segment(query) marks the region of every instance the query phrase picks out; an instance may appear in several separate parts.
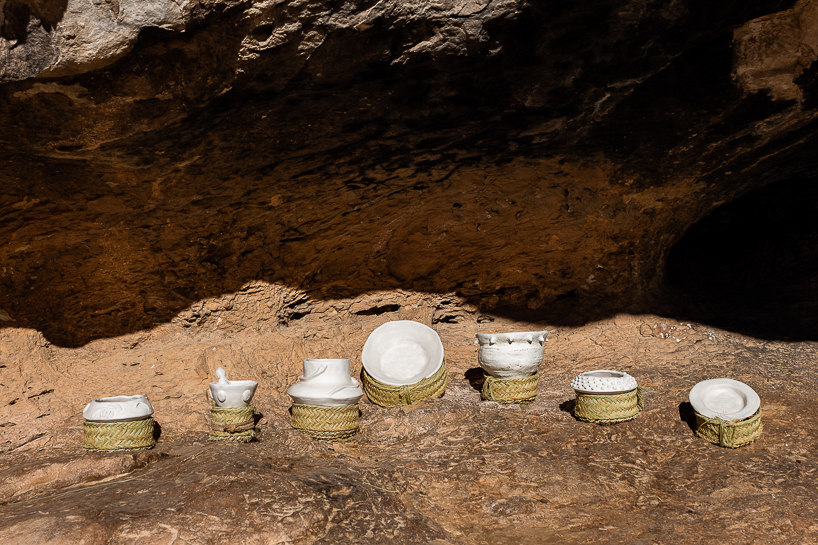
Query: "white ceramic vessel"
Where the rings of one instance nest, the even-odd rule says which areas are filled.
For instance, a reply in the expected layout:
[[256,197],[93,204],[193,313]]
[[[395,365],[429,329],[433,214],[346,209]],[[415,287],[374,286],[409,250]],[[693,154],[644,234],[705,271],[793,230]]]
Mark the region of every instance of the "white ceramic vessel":
[[609,370],[596,370],[582,373],[573,379],[570,385],[576,391],[580,393],[593,394],[614,394],[628,392],[638,387],[637,382],[634,377],[624,372]]
[[436,332],[426,325],[412,321],[401,320],[388,322],[380,326],[371,333],[364,346],[361,357],[364,368],[371,377],[385,384],[398,386],[414,384],[435,374],[443,366],[444,354],[442,342]]
[[689,400],[694,409],[700,414],[708,418],[720,418],[724,420],[740,420],[752,416],[760,408],[760,396],[749,386],[739,381],[727,378],[719,378],[702,381],[696,384],[689,393]]
[[210,397],[218,407],[243,407],[248,406],[257,389],[258,383],[250,380],[233,381],[227,380],[225,370],[219,367],[216,372],[219,381],[215,382],[211,382],[209,386],[209,391]]
[[488,374],[502,379],[527,377],[533,375],[537,370],[543,359],[543,344],[547,339],[548,331],[539,331],[535,332],[522,332],[487,334],[476,334],[476,343],[479,344],[478,363]]
[[307,405],[322,406],[343,406],[357,404],[364,393],[357,380],[350,376],[350,364],[349,359],[304,359],[304,374],[300,377],[300,381],[286,390],[296,403]]
[[86,420],[96,422],[108,422],[131,421],[144,419],[153,414],[154,410],[148,399],[145,395],[134,395],[130,396],[122,396],[108,397],[96,399],[89,403],[84,409],[82,414]]

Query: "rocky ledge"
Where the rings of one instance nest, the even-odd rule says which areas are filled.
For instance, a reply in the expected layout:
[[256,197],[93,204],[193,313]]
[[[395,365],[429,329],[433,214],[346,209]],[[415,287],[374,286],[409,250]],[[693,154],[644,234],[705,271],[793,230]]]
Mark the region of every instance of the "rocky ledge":
[[[185,399],[151,390],[162,432],[154,450],[138,454],[84,454],[79,446],[81,423],[76,413],[80,399],[72,401],[61,426],[53,421],[5,452],[0,463],[0,542],[11,545],[36,542],[101,544],[106,543],[434,543],[438,544],[551,543],[708,544],[728,538],[739,543],[787,544],[818,539],[818,482],[813,452],[818,414],[807,400],[818,392],[815,343],[764,342],[695,324],[674,322],[650,315],[623,316],[579,328],[555,331],[546,347],[537,401],[523,406],[481,402],[474,350],[462,336],[473,324],[440,326],[452,367],[452,381],[443,399],[389,410],[363,402],[362,430],[351,443],[327,445],[315,442],[289,427],[288,402],[277,395],[269,379],[261,378],[257,404],[263,415],[258,443],[210,443],[206,440],[204,383],[194,381],[195,372],[177,388],[191,387]],[[735,450],[720,448],[694,436],[687,393],[698,380],[728,375],[750,384],[761,395],[764,432],[755,443]],[[633,421],[607,427],[580,422],[571,415],[573,394],[567,383],[579,372],[596,368],[623,369],[638,378],[645,391],[645,410]],[[28,402],[56,414],[70,396],[59,390]],[[148,344],[113,350],[146,359],[152,351]],[[152,381],[167,388],[174,363],[165,363]],[[37,426],[35,414],[10,429]],[[211,337],[209,346],[224,355],[224,344]],[[126,386],[145,385],[134,376]]]

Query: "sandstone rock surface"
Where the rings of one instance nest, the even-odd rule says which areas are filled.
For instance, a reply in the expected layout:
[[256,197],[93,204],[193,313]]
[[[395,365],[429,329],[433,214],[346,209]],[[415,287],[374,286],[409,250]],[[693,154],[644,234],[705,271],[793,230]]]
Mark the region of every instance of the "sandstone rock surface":
[[[204,382],[172,356],[185,345],[194,353],[207,341],[207,366],[230,353],[224,332],[203,327],[195,336],[175,325],[155,332],[153,339],[116,346],[116,340],[93,341],[83,352],[105,351],[121,361],[154,361],[150,380],[135,365],[120,373],[121,386],[129,390],[150,389],[163,432],[155,450],[140,454],[84,454],[79,447],[80,419],[60,407],[82,404],[60,386],[39,404],[58,418],[19,419],[5,428],[0,471],[5,485],[0,491],[0,542],[11,544],[42,541],[100,543],[214,543],[229,540],[245,543],[571,543],[708,544],[729,537],[737,542],[780,544],[818,540],[814,429],[818,413],[803,400],[818,391],[815,343],[763,342],[711,328],[656,317],[621,315],[582,327],[555,330],[547,344],[537,400],[529,406],[506,406],[480,401],[475,349],[466,333],[473,330],[522,328],[534,325],[504,321],[477,323],[476,316],[436,324],[452,367],[452,381],[443,399],[397,409],[383,409],[364,401],[361,432],[348,444],[323,445],[292,429],[273,350],[252,367],[260,382],[256,403],[263,414],[259,441],[248,445],[206,441]],[[750,384],[761,396],[765,431],[757,442],[737,450],[722,449],[692,435],[687,391],[700,379],[729,375]],[[602,427],[577,421],[570,415],[574,395],[567,384],[579,371],[612,367],[632,373],[645,389],[645,409],[634,422]],[[333,335],[338,326],[325,316],[297,350],[350,349]],[[265,336],[238,334],[231,338],[251,353],[302,326],[292,325]],[[361,316],[361,335],[387,317]],[[90,372],[81,359],[64,368],[67,375]],[[243,363],[234,345],[227,362]],[[26,442],[13,429],[36,434]],[[58,360],[70,349],[54,349]],[[296,350],[282,358],[298,359]]]

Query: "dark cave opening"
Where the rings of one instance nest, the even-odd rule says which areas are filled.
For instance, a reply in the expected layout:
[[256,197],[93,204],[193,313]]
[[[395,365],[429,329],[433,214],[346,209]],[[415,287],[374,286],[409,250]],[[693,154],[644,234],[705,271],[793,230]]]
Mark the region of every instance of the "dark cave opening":
[[818,184],[814,178],[800,178],[774,183],[747,193],[720,207],[692,227],[672,249],[667,260],[666,277],[667,284],[680,307],[676,314],[682,314],[685,318],[762,338],[797,340],[818,340]]

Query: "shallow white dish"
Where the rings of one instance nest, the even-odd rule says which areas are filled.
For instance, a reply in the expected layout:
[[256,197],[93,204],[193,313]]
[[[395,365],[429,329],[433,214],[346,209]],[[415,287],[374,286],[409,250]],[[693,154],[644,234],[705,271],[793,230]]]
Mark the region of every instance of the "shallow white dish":
[[574,390],[580,393],[593,394],[611,394],[628,392],[635,389],[638,385],[636,379],[627,373],[619,371],[609,370],[597,370],[582,373],[573,379],[570,385]]
[[216,372],[219,381],[209,383],[209,396],[215,403],[218,407],[243,407],[248,406],[257,389],[258,383],[251,380],[231,381],[226,378],[224,369],[218,368]]
[[357,380],[350,376],[350,365],[348,359],[304,359],[304,375],[300,376],[300,381],[287,390],[287,394],[291,396],[296,403],[317,406],[345,406],[357,404],[363,395],[363,391]]
[[736,380],[727,378],[717,378],[699,382],[691,390],[689,394],[690,403],[698,413],[708,418],[720,418],[724,420],[738,420],[747,418],[753,415],[760,408],[760,396],[748,385]]
[[518,378],[531,376],[536,372],[543,359],[543,344],[546,340],[548,331],[537,331],[535,332],[524,332],[476,334],[477,342],[480,346],[478,354],[478,363],[490,375],[500,378]]
[[414,384],[435,374],[443,364],[444,352],[442,343],[436,332],[426,325],[412,321],[402,320],[385,323],[372,332],[364,345],[361,357],[363,366],[368,374],[376,380],[385,384],[398,386]]
[[131,396],[118,396],[95,399],[84,408],[82,415],[86,420],[96,422],[111,422],[140,420],[148,417],[153,414],[154,410],[148,399],[145,395],[135,395]]

